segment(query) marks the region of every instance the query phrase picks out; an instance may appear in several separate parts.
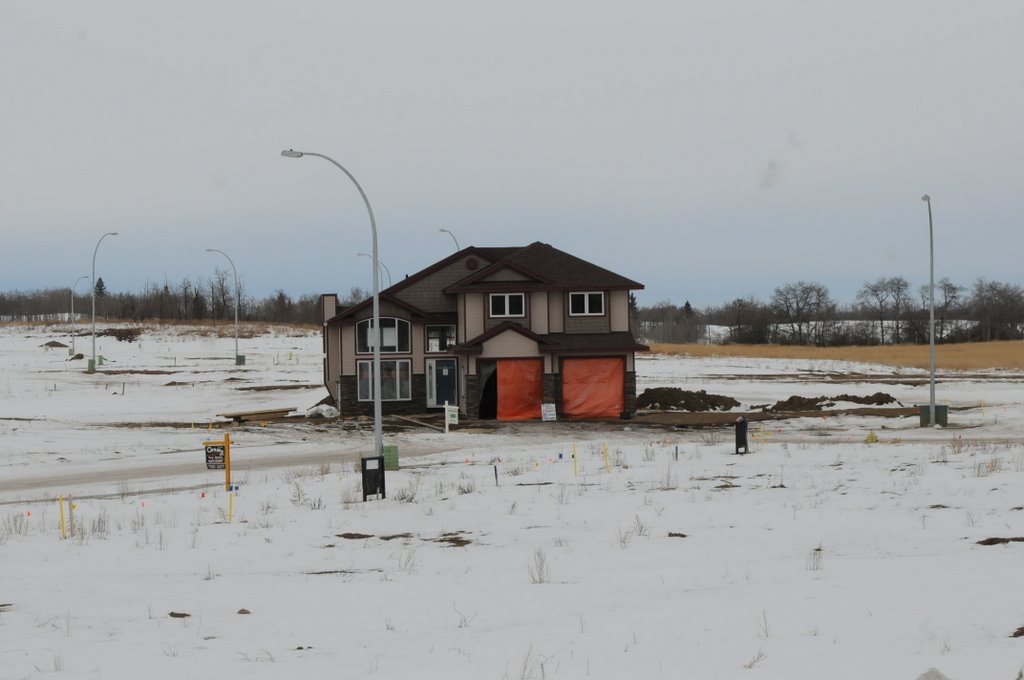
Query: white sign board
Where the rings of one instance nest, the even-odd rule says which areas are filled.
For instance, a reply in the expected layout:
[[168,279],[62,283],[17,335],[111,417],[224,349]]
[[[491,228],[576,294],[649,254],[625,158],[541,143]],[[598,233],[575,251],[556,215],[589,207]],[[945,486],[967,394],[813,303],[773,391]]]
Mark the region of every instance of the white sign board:
[[551,422],[556,421],[556,405],[553,403],[543,403],[541,406],[542,421],[547,422]]

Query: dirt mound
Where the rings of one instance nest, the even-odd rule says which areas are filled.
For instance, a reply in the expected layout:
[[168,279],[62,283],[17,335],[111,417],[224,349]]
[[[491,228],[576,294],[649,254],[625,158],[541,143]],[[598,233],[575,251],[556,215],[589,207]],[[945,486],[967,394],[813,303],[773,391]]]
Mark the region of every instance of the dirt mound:
[[761,408],[765,411],[776,412],[809,411],[821,410],[825,407],[834,406],[837,401],[879,406],[896,403],[896,399],[887,393],[878,392],[868,396],[861,396],[842,394],[835,397],[802,397],[798,395],[794,395],[785,400],[780,401],[771,406]]
[[43,344],[42,346],[48,348],[67,348],[68,346],[58,341],[53,340]]
[[680,410],[694,412],[704,412],[716,410],[724,411],[740,406],[738,401],[730,397],[720,395],[708,394],[705,390],[693,391],[685,391],[679,388],[667,387],[663,388],[649,388],[638,396],[638,407],[642,409],[673,410]]

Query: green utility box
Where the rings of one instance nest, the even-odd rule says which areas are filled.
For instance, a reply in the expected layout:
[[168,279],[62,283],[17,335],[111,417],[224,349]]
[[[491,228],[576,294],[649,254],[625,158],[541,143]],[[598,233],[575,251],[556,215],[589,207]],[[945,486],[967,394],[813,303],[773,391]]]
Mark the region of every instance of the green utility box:
[[[944,427],[948,426],[948,406],[935,404],[935,424]],[[926,404],[918,406],[920,414],[920,427],[930,427],[930,405]]]
[[395,471],[399,470],[399,447],[396,445],[383,445],[383,449],[384,469],[387,471]]
[[235,364],[236,366],[240,366],[245,365],[245,355],[236,355],[235,360]]

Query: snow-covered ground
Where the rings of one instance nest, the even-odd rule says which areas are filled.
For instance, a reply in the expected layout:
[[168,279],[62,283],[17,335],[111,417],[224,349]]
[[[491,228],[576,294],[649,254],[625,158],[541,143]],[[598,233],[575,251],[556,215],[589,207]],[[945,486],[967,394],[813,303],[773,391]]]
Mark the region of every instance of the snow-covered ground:
[[[915,418],[806,418],[753,429],[753,454],[735,457],[729,429],[682,431],[572,423],[522,424],[487,432],[471,427],[446,435],[425,430],[386,436],[401,449],[403,468],[387,475],[388,498],[363,502],[356,461],[370,446],[370,431],[344,431],[316,419],[232,428],[235,494],[225,493],[223,472],[205,470],[202,442],[224,435],[211,425],[225,412],[284,407],[305,411],[323,397],[320,335],[282,333],[241,340],[246,366],[233,366],[234,338],[200,338],[169,331],[145,334],[136,344],[98,339],[106,373],[89,375],[61,349],[42,348],[64,330],[0,327],[0,680],[46,676],[116,679],[137,677],[394,678],[917,678],[934,666],[951,679],[1013,680],[1024,664],[1024,637],[1010,637],[1024,622],[1024,599],[1018,591],[1024,541],[981,546],[981,539],[1024,537],[1024,454],[1020,383],[996,371],[986,380],[943,375],[938,400],[953,407],[948,430],[920,429]],[[675,386],[734,396],[746,407],[789,397],[888,392],[906,404],[927,402],[927,387],[891,383],[892,367],[797,361],[685,359],[654,356],[638,360],[638,387]],[[63,539],[57,494],[74,499],[74,537],[65,517]],[[833,380],[853,373],[868,376],[853,383]],[[77,338],[77,350],[90,353],[89,338]]]

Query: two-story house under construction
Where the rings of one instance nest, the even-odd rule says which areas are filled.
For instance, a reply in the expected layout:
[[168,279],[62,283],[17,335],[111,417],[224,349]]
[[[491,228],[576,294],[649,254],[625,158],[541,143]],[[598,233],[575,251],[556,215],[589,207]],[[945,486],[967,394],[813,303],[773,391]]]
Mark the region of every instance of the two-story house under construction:
[[[465,417],[507,420],[541,419],[542,404],[554,404],[558,418],[628,417],[636,408],[635,352],[648,350],[634,339],[631,327],[630,291],[642,289],[643,285],[537,241],[525,247],[467,248],[379,292],[382,413],[412,414],[457,404]],[[324,382],[343,414],[372,414],[372,300],[341,308],[336,294],[322,295],[324,334]]]

